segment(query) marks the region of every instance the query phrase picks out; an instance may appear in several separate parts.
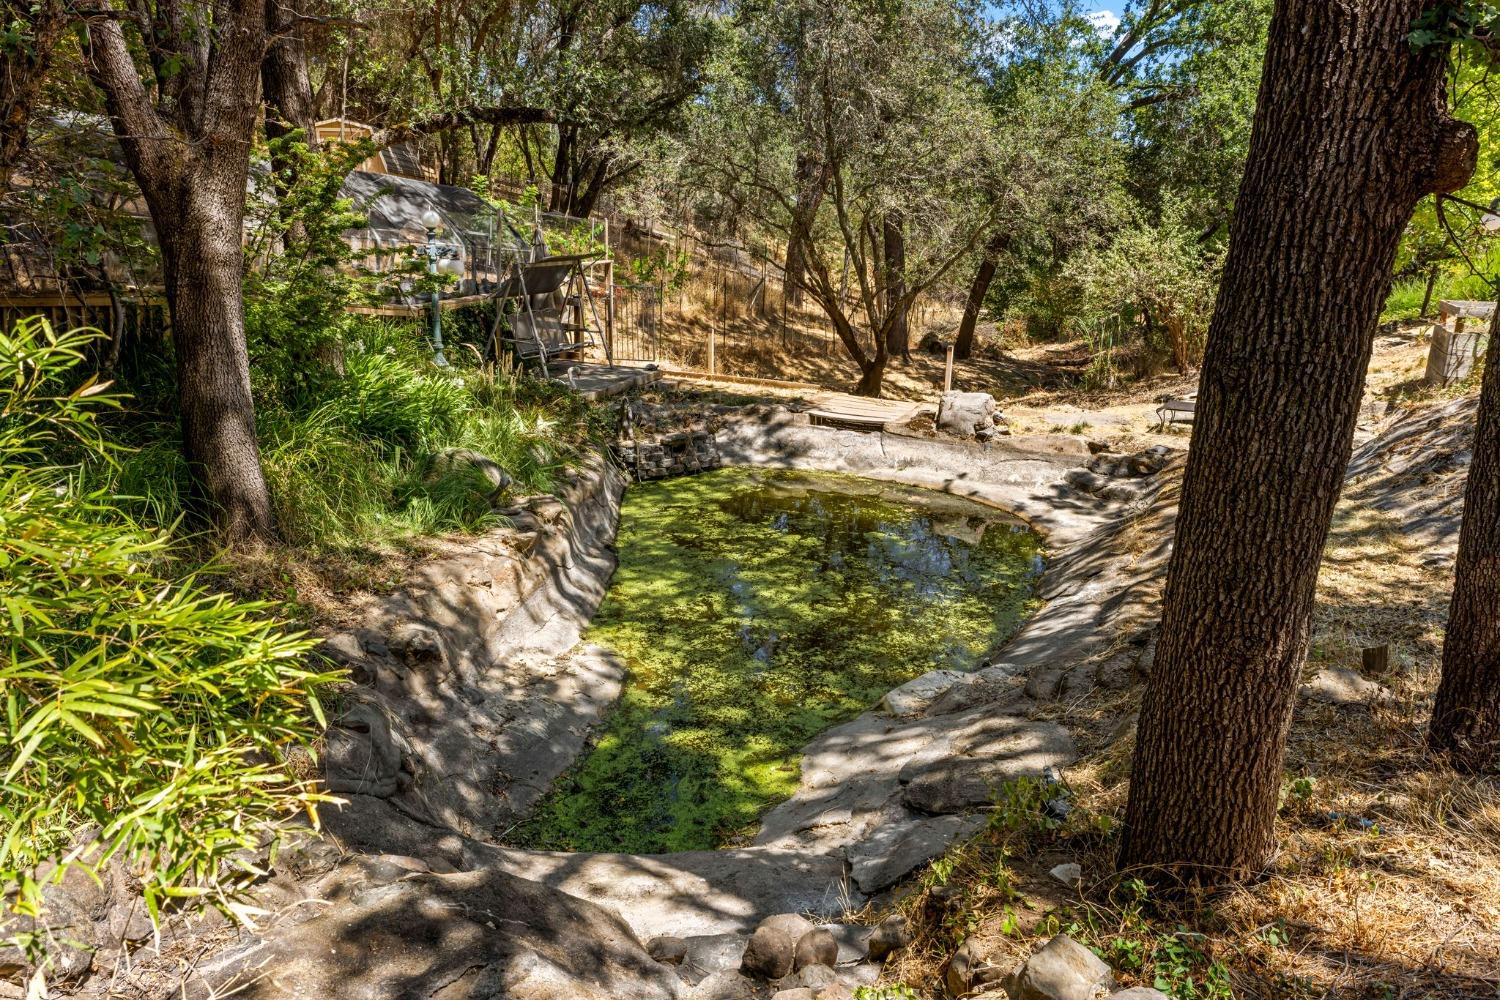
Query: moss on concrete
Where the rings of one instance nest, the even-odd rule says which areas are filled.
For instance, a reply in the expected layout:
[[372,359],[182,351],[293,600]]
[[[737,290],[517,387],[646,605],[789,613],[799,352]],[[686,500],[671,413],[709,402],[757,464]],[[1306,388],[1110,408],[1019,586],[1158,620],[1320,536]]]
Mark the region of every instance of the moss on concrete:
[[539,848],[642,853],[713,848],[751,832],[762,811],[796,790],[801,749],[816,733],[868,709],[889,689],[936,667],[968,669],[1027,616],[1040,566],[1038,538],[1020,522],[992,510],[941,494],[824,474],[734,469],[633,487],[625,498],[619,544],[621,566],[587,638],[617,650],[631,669],[620,705],[592,750],[512,838]]

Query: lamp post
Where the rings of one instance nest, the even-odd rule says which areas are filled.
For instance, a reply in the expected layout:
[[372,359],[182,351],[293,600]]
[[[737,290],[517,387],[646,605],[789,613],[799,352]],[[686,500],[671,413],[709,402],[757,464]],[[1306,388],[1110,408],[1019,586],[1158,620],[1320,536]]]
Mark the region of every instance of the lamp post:
[[[442,228],[442,218],[434,209],[427,209],[419,219],[426,230],[426,242],[421,251],[427,260],[429,272],[435,278],[439,273],[462,274],[463,266],[458,248],[438,243],[437,237]],[[431,330],[430,339],[433,352],[433,363],[440,368],[450,367],[444,354],[441,324],[441,305],[438,287],[435,281],[430,292],[431,318]]]

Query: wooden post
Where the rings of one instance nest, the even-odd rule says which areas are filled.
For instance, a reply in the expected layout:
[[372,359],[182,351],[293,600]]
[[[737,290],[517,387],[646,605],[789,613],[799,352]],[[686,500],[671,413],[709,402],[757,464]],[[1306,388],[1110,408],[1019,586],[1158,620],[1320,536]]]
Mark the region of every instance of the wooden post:
[[946,346],[946,355],[943,390],[945,394],[952,391],[955,345],[950,341]]
[[710,322],[709,339],[708,369],[710,375],[716,374],[716,329],[715,324]]

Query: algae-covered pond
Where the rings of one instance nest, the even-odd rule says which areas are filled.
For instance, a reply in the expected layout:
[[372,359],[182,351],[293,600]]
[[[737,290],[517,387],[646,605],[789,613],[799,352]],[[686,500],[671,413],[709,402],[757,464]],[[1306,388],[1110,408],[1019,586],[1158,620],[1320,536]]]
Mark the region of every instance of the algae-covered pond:
[[937,667],[968,669],[1026,618],[1041,565],[1038,539],[1020,520],[948,495],[828,474],[731,469],[635,486],[625,495],[619,539],[620,568],[586,639],[616,650],[630,668],[624,695],[593,749],[566,775],[512,839],[539,848],[647,853],[719,847],[751,832],[763,810],[796,790],[801,749],[816,734],[873,706],[887,690]]

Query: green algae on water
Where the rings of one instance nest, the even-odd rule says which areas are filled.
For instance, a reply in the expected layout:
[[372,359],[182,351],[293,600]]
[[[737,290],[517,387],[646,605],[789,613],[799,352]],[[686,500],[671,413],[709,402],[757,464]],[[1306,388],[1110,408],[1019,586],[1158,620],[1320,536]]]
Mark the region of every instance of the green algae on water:
[[1015,518],[947,495],[829,474],[731,469],[631,487],[622,506],[618,571],[586,639],[616,650],[629,666],[625,692],[593,749],[564,777],[512,839],[529,847],[564,850],[646,853],[715,848],[748,834],[764,810],[796,790],[801,749],[816,734],[873,706],[887,690],[935,668],[970,669],[1028,615],[1041,562],[1038,537]]

